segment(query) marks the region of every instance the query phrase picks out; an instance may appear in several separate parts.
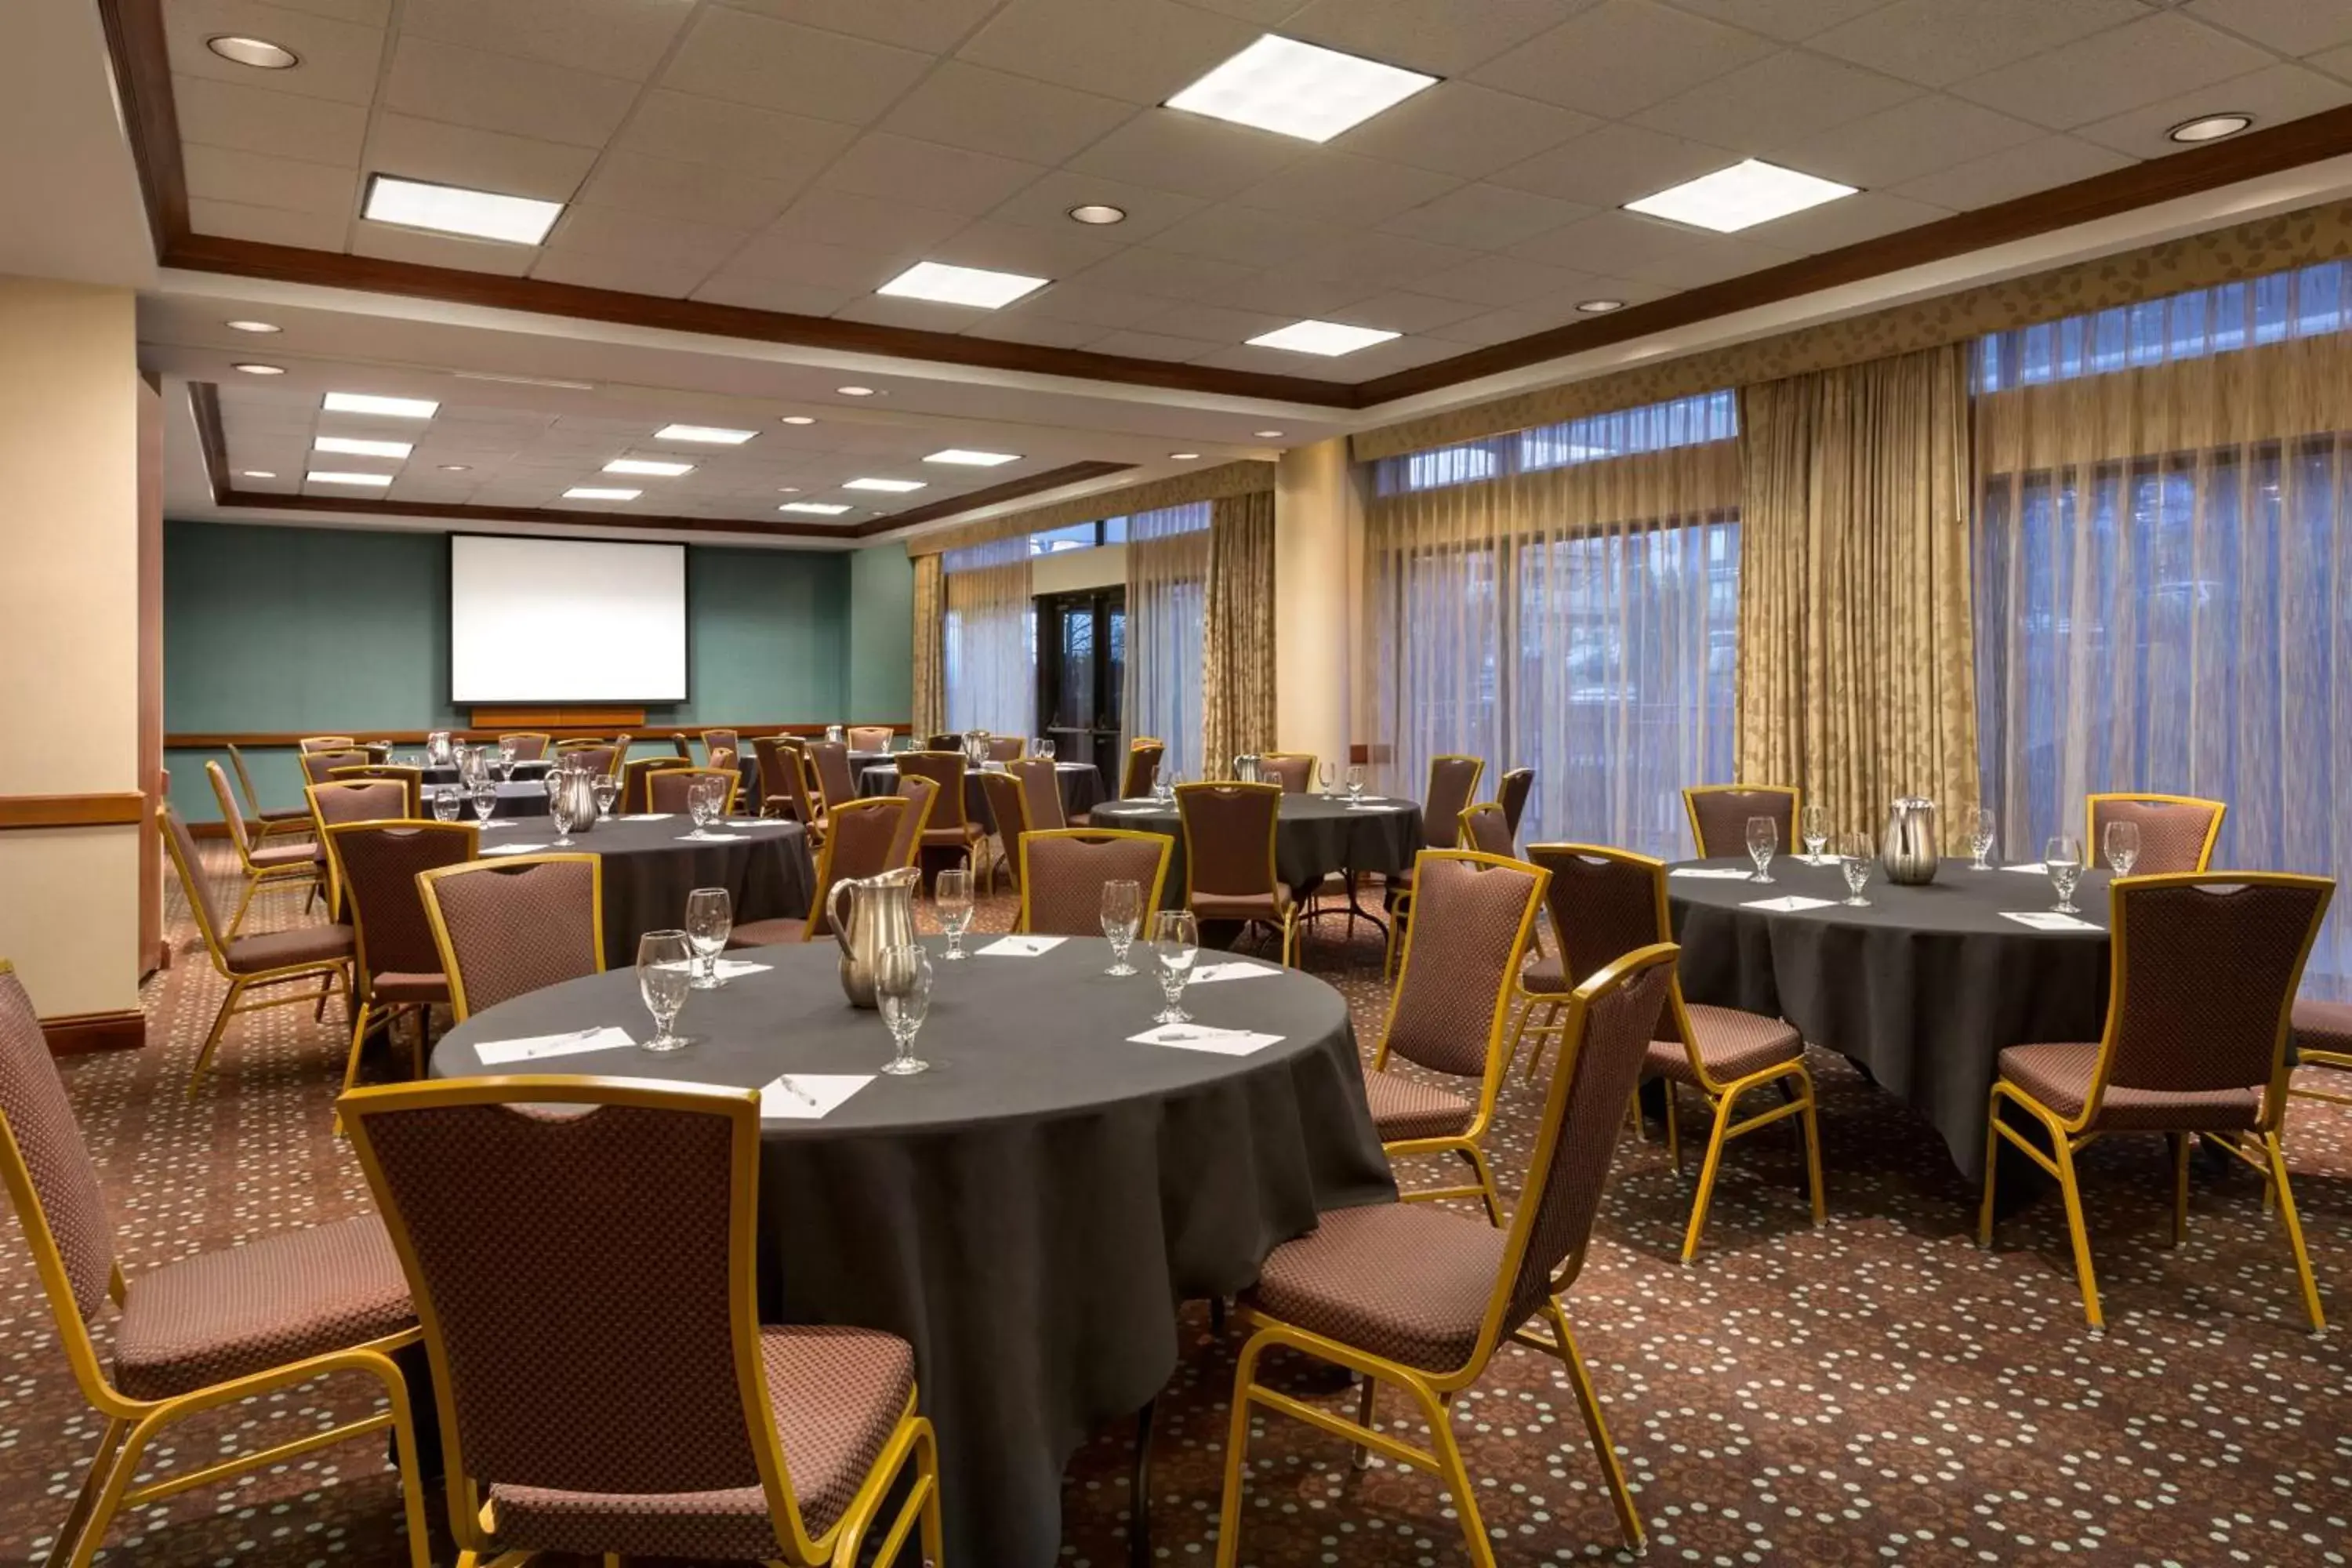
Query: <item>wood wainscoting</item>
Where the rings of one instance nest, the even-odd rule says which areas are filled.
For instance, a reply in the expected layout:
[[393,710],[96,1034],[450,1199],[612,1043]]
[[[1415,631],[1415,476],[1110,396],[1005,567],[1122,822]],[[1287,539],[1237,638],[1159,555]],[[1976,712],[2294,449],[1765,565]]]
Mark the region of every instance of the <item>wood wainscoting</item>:
[[138,825],[146,819],[146,797],[137,791],[68,795],[0,795],[0,831],[14,830]]

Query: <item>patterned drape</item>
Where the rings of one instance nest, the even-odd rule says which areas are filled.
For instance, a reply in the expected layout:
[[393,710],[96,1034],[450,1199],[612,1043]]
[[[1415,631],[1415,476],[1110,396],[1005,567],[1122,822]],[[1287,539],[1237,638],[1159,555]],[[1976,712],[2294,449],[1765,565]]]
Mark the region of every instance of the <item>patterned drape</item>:
[[1276,735],[1276,638],[1274,618],[1274,494],[1269,489],[1221,500],[1213,504],[1207,565],[1205,659],[1202,701],[1205,763],[1213,776],[1226,776],[1234,755],[1274,749]]
[[1976,727],[1969,530],[1969,415],[1966,349],[1953,345],[1753,385],[1740,391],[1742,557],[1738,618],[1738,780],[1795,786],[1830,811],[1832,831],[1881,828],[1891,799],[1917,794],[1937,801],[1948,850],[1959,841],[1962,810],[1978,803]]
[[912,731],[919,738],[943,730],[946,717],[943,647],[944,601],[941,558],[933,554],[914,556],[912,684]]

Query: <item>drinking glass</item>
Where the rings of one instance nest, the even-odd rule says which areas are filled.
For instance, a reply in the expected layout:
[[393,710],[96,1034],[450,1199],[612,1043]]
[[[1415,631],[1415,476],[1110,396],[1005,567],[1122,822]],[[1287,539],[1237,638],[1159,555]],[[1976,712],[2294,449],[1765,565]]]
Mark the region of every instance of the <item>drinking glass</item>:
[[1769,873],[1769,868],[1778,847],[1777,825],[1774,818],[1760,816],[1748,817],[1746,826],[1746,845],[1756,868],[1750,881],[1760,884],[1770,884],[1775,880]]
[[1040,737],[1034,742],[1034,754],[1036,758],[1050,762],[1055,760],[1056,744],[1055,741],[1049,738]]
[[1806,858],[1809,864],[1820,864],[1829,839],[1828,815],[1825,806],[1816,804],[1804,806],[1801,815],[1801,837],[1805,846]]
[[1318,763],[1317,770],[1318,782],[1319,793],[1327,796],[1331,795],[1336,774],[1333,763],[1327,760]]
[[1361,801],[1366,784],[1365,768],[1361,765],[1351,764],[1347,768],[1344,779],[1346,790],[1351,802]]
[[2050,838],[2045,845],[2044,865],[2046,871],[2059,896],[2059,900],[2054,908],[2057,912],[2071,914],[2080,912],[2071,900],[2082,871],[2082,849],[2079,842],[2070,837],[2061,836]]
[[693,950],[688,934],[680,930],[646,931],[640,939],[636,963],[641,995],[656,1026],[656,1034],[640,1048],[658,1052],[674,1051],[688,1042],[672,1032],[672,1026],[686,1002],[692,978]]
[[1974,857],[1971,869],[1982,870],[1992,868],[1989,858],[1996,841],[1997,827],[1995,816],[1990,808],[1979,806],[1971,810],[1967,816],[1968,839]]
[[1139,931],[1141,917],[1142,896],[1139,885],[1131,879],[1106,881],[1101,893],[1099,918],[1102,932],[1113,950],[1114,963],[1105,973],[1114,976],[1131,976],[1139,973],[1128,962],[1128,952]]
[[1840,836],[1837,859],[1850,895],[1843,902],[1850,907],[1869,907],[1870,901],[1862,895],[1876,865],[1872,837],[1867,831],[1856,830]]
[[2114,875],[2118,878],[2129,875],[2140,851],[2140,829],[2136,822],[2118,820],[2106,823],[2104,831],[2104,847],[2105,858]]
[[907,1076],[928,1071],[930,1065],[912,1056],[912,1042],[927,1016],[935,972],[924,949],[915,944],[886,949],[877,956],[876,986],[881,1015],[894,1039],[894,1058],[879,1069],[891,1076]]
[[499,772],[502,781],[510,781],[517,758],[516,748],[512,742],[499,742],[497,752]]
[[692,824],[692,832],[698,837],[706,837],[715,815],[715,791],[710,787],[716,781],[707,779],[696,779],[689,784],[687,793],[688,814]]
[[445,785],[435,790],[432,799],[434,814],[436,820],[444,822],[453,822],[459,816],[461,802],[458,791],[453,786]]
[[960,866],[940,871],[935,885],[935,909],[949,944],[944,961],[961,961],[969,957],[960,944],[975,914],[971,872],[967,867]]
[[574,841],[568,836],[573,822],[572,801],[560,791],[551,791],[548,801],[548,811],[551,823],[556,831],[551,845],[559,847],[571,846]]
[[726,984],[717,972],[717,958],[726,946],[731,929],[731,907],[729,894],[724,888],[702,888],[690,891],[685,909],[684,925],[696,955],[691,988],[704,990],[719,988]]
[[1164,804],[1172,799],[1173,776],[1166,768],[1154,769],[1151,789],[1151,796],[1157,802]]
[[620,781],[608,775],[600,775],[592,785],[600,820],[610,818],[621,788]]
[[499,799],[499,791],[496,784],[486,779],[474,784],[471,789],[471,800],[478,822],[487,825],[495,814]]
[[1174,1025],[1192,1021],[1180,1003],[1199,950],[1198,923],[1190,910],[1163,910],[1154,914],[1153,942],[1159,978],[1167,1006],[1155,1016],[1155,1022]]

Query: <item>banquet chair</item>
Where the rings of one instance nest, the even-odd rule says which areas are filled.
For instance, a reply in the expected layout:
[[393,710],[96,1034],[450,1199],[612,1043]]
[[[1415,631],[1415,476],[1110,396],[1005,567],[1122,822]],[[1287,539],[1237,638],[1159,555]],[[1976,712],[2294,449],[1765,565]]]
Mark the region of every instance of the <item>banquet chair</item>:
[[[2110,1133],[2162,1132],[2169,1138],[2174,1167],[2174,1243],[2186,1237],[2191,1135],[2260,1172],[2283,1219],[2313,1330],[2324,1330],[2325,1318],[2279,1141],[2288,1091],[2285,1051],[2296,989],[2335,889],[2332,879],[2293,874],[2231,871],[2126,877],[2111,882],[2108,1006],[2102,1038],[2096,1042],[2027,1044],[2003,1049],[1989,1102],[1985,1181],[1979,1219],[1979,1244],[1991,1246],[1997,1160],[2004,1139],[2060,1184],[2086,1321],[2093,1330],[2105,1329],[2074,1159],[2081,1150]],[[2008,1104],[2040,1126],[2049,1152],[2002,1117]]]
[[1277,783],[1286,794],[1299,795],[1309,793],[1313,784],[1317,758],[1314,752],[1273,752],[1262,753],[1258,760],[1262,781]]
[[[1549,880],[1549,873],[1525,862],[1471,850],[1435,849],[1420,851],[1415,863],[1428,893],[1426,931],[1418,922],[1406,949],[1372,1068],[1363,1081],[1374,1127],[1391,1163],[1401,1155],[1451,1152],[1465,1161],[1477,1179],[1472,1185],[1406,1194],[1408,1203],[1476,1195],[1496,1226],[1502,1225],[1499,1200],[1482,1145],[1508,1064],[1505,1040],[1516,981]],[[1479,1079],[1475,1101],[1388,1069],[1393,1056],[1436,1073]]]
[[313,844],[285,844],[264,847],[253,843],[221,767],[208,759],[205,764],[207,778],[220,808],[223,823],[238,857],[244,885],[238,906],[226,931],[227,939],[235,939],[257,893],[266,888],[302,886],[316,893],[321,879],[320,850]]
[[[2352,1072],[2352,1003],[2297,999],[2291,1016],[2292,1037],[2300,1066]],[[2299,1085],[2290,1076],[2288,1094],[2332,1104],[2352,1105],[2352,1093],[2323,1089],[2308,1083]]]
[[990,762],[1009,763],[1026,754],[1027,740],[1023,736],[1008,736],[988,735],[983,740],[983,759]]
[[2141,793],[2089,795],[2086,798],[2086,837],[2081,847],[2086,864],[2105,864],[2105,830],[2110,822],[2129,821],[2139,827],[2140,848],[2132,871],[2136,876],[2206,871],[2228,807],[2225,802],[2189,796]]
[[332,769],[349,766],[366,766],[373,760],[363,748],[352,747],[341,749],[326,749],[305,752],[299,759],[307,784],[329,782]]
[[1697,856],[1703,858],[1727,858],[1744,859],[1748,856],[1745,825],[1751,816],[1769,816],[1776,824],[1779,849],[1785,854],[1796,845],[1795,834],[1801,805],[1801,792],[1792,787],[1774,785],[1727,784],[1687,786],[1682,792]]
[[[1239,1552],[1245,1462],[1255,1408],[1289,1416],[1350,1441],[1360,1468],[1370,1452],[1435,1475],[1448,1488],[1472,1563],[1493,1568],[1497,1561],[1476,1500],[1482,1489],[1471,1476],[1451,1425],[1455,1396],[1479,1380],[1506,1340],[1559,1361],[1574,1396],[1625,1547],[1642,1552],[1646,1533],[1620,1466],[1593,1383],[1560,1300],[1580,1274],[1614,1148],[1615,1122],[1637,1082],[1651,1026],[1670,984],[1678,949],[1664,943],[1626,955],[1573,994],[1560,1062],[1549,1089],[1519,1203],[1507,1229],[1412,1204],[1374,1205],[1321,1214],[1316,1230],[1276,1247],[1238,1305],[1237,1321],[1253,1330],[1236,1363],[1217,1547],[1217,1568],[1234,1568]],[[1354,1422],[1258,1378],[1264,1353],[1277,1347],[1345,1368],[1363,1379]],[[1372,1425],[1382,1384],[1407,1393],[1432,1441],[1425,1450]]]
[[1470,806],[1461,814],[1457,841],[1481,852],[1507,858],[1516,858],[1517,852],[1505,808],[1497,802],[1485,802]]
[[733,766],[741,754],[741,743],[739,732],[731,729],[713,729],[703,731],[701,736],[706,767]]
[[929,779],[937,791],[918,841],[919,850],[951,849],[970,855],[985,841],[982,828],[967,815],[965,788],[966,759],[960,751],[923,751],[901,753],[898,761],[902,782],[910,776]]
[[511,744],[516,762],[536,762],[547,759],[551,742],[551,735],[541,732],[516,732],[498,735],[498,746],[502,750]]
[[321,735],[299,738],[297,743],[299,754],[307,755],[316,752],[352,749],[357,744],[352,737]]
[[422,815],[411,807],[403,782],[391,779],[351,779],[308,786],[304,792],[312,815],[317,861],[327,888],[327,904],[330,919],[341,920],[343,891],[324,830],[337,823],[415,819]]
[[940,794],[939,784],[930,778],[910,774],[901,774],[896,794],[909,802],[909,809],[901,819],[893,848],[891,864],[893,868],[915,866],[919,856],[922,834],[928,830],[934,805]]
[[[216,972],[230,984],[191,1070],[187,1093],[193,1096],[232,1018],[241,1014],[314,1001],[314,1017],[323,1019],[325,1003],[340,979],[348,988],[352,940],[348,926],[323,923],[258,935],[236,936],[221,923],[195,842],[178,813],[166,803],[158,811],[163,839],[202,942]],[[315,999],[309,993],[248,999],[248,993],[310,979],[322,983]]]
[[241,793],[248,808],[247,815],[252,827],[255,845],[265,845],[272,836],[307,836],[312,825],[307,806],[263,808],[242,752],[234,742],[225,745]]
[[1298,903],[1279,879],[1276,848],[1282,788],[1273,784],[1196,783],[1176,786],[1176,801],[1186,855],[1185,904],[1200,921],[1234,921],[1265,926],[1277,935],[1281,963],[1293,966],[1297,961]]
[[1131,741],[1122,776],[1120,798],[1132,799],[1149,796],[1167,751],[1164,742],[1154,738],[1141,737]]
[[852,751],[887,752],[891,748],[895,731],[888,726],[848,726],[846,730],[847,744]]
[[555,757],[558,762],[584,768],[593,775],[610,778],[616,773],[616,760],[621,754],[620,749],[612,743],[593,742],[565,743],[556,747]]
[[1068,826],[1060,788],[1057,763],[1052,759],[1027,757],[1008,763],[1008,771],[1020,781],[1025,800],[1029,832],[1059,830]]
[[1501,777],[1496,799],[1503,809],[1508,831],[1515,843],[1535,782],[1535,771],[1531,768],[1522,767],[1507,771]]
[[[1422,814],[1425,845],[1433,848],[1450,848],[1459,845],[1461,815],[1473,803],[1485,763],[1481,758],[1444,753],[1432,759]],[[1393,971],[1402,942],[1408,933],[1412,914],[1413,870],[1408,869],[1386,877],[1385,903],[1391,917],[1383,961],[1383,977]]]
[[702,780],[719,780],[723,784],[721,816],[731,816],[740,784],[740,773],[732,766],[697,767],[689,766],[667,769],[648,774],[647,790],[648,810],[655,813],[681,814],[688,810],[688,791]]
[[1175,840],[1164,834],[1101,828],[1034,829],[1020,837],[1021,903],[1017,931],[1036,935],[1100,936],[1102,889],[1113,880],[1136,882],[1143,899],[1141,912],[1146,922],[1160,904]]
[[982,769],[976,776],[995,828],[996,847],[991,857],[983,890],[992,892],[999,869],[1012,880],[1013,889],[1017,895],[1020,889],[1018,868],[1019,846],[1022,837],[1031,830],[1026,792],[1023,781],[1003,769]]
[[601,858],[595,854],[550,853],[472,861],[420,872],[416,879],[456,1021],[463,1023],[472,1013],[535,990],[604,971]]
[[810,835],[812,845],[821,842],[827,825],[826,815],[808,786],[810,771],[803,747],[797,742],[781,737],[755,742],[755,751],[760,762],[763,795],[762,812],[800,822]]
[[961,751],[964,739],[961,735],[950,732],[939,732],[928,736],[922,749],[936,751]]
[[357,821],[328,824],[324,829],[334,873],[347,895],[353,943],[354,1015],[343,1087],[347,1090],[356,1082],[362,1047],[368,1030],[380,1023],[389,1035],[402,1014],[414,1011],[415,1026],[414,1076],[425,1077],[432,1006],[452,1000],[418,885],[417,873],[476,859],[479,838],[476,826],[460,823]]
[[727,946],[738,948],[798,943],[831,935],[829,900],[837,882],[875,877],[896,868],[902,821],[916,808],[913,802],[898,795],[883,795],[851,802],[834,816],[832,830],[817,856],[814,893],[807,918],[778,918],[737,924],[732,928]]
[[[181,1491],[291,1461],[328,1445],[389,1430],[394,1436],[412,1568],[429,1568],[428,1540],[406,1383],[390,1356],[420,1338],[407,1289],[383,1226],[371,1215],[311,1227],[272,1230],[238,1246],[179,1257],[127,1277],[120,1264],[100,1184],[29,997],[6,960],[0,960],[0,1182],[10,1196],[77,1388],[104,1424],[95,1456],[47,1557],[60,1568],[87,1568],[119,1513],[143,1512]],[[301,1436],[258,1452],[228,1452],[210,1431],[186,1447],[210,1461],[193,1471],[155,1475],[170,1447],[149,1451],[170,1426],[190,1416],[352,1371],[374,1380],[390,1408],[322,1430],[306,1419]],[[111,1370],[102,1360],[91,1329],[115,1305]],[[136,1534],[119,1550],[128,1561],[139,1557]],[[19,1365],[14,1374],[29,1384],[36,1369]]]
[[462,1567],[528,1562],[534,1554],[742,1560],[855,1568],[870,1529],[880,1528],[879,1562],[943,1557],[934,1436],[919,1406],[912,1347],[893,1335],[856,1327],[763,1325],[758,1298],[759,1091],[674,1087],[631,1079],[548,1075],[361,1088],[341,1100],[357,1154],[418,1306],[441,1423],[447,1516]]
[[857,784],[851,773],[846,744],[835,742],[815,741],[807,743],[805,751],[815,771],[823,809],[829,814],[836,806],[858,798]]
[[[1696,1089],[1710,1109],[1711,1131],[1681,1250],[1682,1261],[1688,1264],[1700,1242],[1725,1147],[1731,1140],[1792,1116],[1801,1118],[1811,1217],[1816,1226],[1826,1216],[1815,1095],[1800,1032],[1776,1017],[1685,1001],[1677,980],[1656,1023],[1644,1075],[1664,1079],[1666,1146],[1679,1172],[1682,1163],[1676,1106],[1678,1086]],[[1532,1079],[1570,994],[1584,979],[1630,952],[1672,939],[1664,862],[1632,852],[1596,846],[1557,843],[1529,846],[1526,858],[1550,874],[1548,907],[1561,957],[1532,964],[1519,978],[1526,1006],[1519,1032],[1536,1040],[1528,1071]],[[1739,1120],[1736,1113],[1740,1099],[1767,1086],[1778,1087],[1784,1099],[1769,1109]],[[1538,1005],[1547,1009],[1543,1024],[1533,1023]]]
[[423,770],[417,767],[379,763],[370,763],[365,765],[339,767],[330,770],[330,782],[346,782],[370,780],[397,782],[404,786],[404,815],[412,817],[424,816]]
[[658,756],[625,762],[622,768],[623,790],[619,810],[624,815],[643,815],[651,810],[649,804],[649,779],[659,773],[691,766],[690,762],[673,756]]
[[691,763],[695,758],[689,741],[684,733],[675,731],[669,736],[676,756]]

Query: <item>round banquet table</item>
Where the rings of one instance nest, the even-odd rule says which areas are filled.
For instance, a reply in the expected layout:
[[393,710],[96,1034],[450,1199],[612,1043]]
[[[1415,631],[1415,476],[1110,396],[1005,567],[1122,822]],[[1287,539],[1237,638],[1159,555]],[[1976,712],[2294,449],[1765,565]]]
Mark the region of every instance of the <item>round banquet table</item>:
[[[459,770],[454,765],[423,765],[412,762],[404,765],[420,765],[423,785],[454,784],[460,782]],[[552,764],[545,761],[517,762],[513,770],[513,778],[518,781],[543,779]]]
[[1786,913],[1745,907],[1756,901],[1788,897],[1843,900],[1847,891],[1838,867],[1784,857],[1771,862],[1774,886],[1675,874],[1689,868],[1747,867],[1746,860],[1697,860],[1670,868],[1667,884],[1672,921],[1683,951],[1678,970],[1686,999],[1785,1018],[1813,1043],[1850,1058],[1927,1119],[1943,1137],[1958,1169],[1972,1180],[1982,1177],[1988,1097],[2001,1048],[2024,1043],[2098,1040],[2104,1028],[2108,977],[2107,872],[2086,868],[2074,900],[2092,931],[2041,931],[2003,919],[2003,911],[2047,911],[2055,904],[2054,889],[2039,869],[1974,870],[1965,859],[1946,859],[1933,883],[1916,887],[1893,885],[1879,872],[1864,890],[1869,908],[1823,907]]
[[[1057,762],[1055,772],[1066,820],[1094,809],[1104,797],[1100,773],[1092,764]],[[874,762],[858,769],[856,775],[861,796],[876,796],[896,793],[898,784],[898,770],[896,762]],[[977,770],[967,770],[965,779],[966,816],[990,832],[996,831],[993,816]]]
[[[763,1126],[760,1202],[761,1312],[769,1321],[858,1325],[898,1333],[915,1346],[921,1405],[938,1428],[950,1562],[1043,1568],[1057,1560],[1062,1470],[1087,1434],[1152,1400],[1178,1363],[1177,1302],[1246,1288],[1274,1246],[1313,1228],[1318,1211],[1394,1200],[1395,1186],[1366,1110],[1357,1045],[1340,994],[1301,972],[1196,988],[1186,1005],[1201,1022],[1282,1035],[1281,1042],[1242,1058],[1130,1043],[1160,1004],[1150,977],[1109,978],[1107,943],[1075,938],[1037,957],[939,962],[930,1012],[915,1049],[935,1070],[906,1079],[877,1076],[821,1120],[772,1120]],[[879,1016],[846,1005],[836,979],[834,942],[733,952],[770,969],[691,996],[677,1026],[693,1043],[671,1056],[608,1048],[527,1068],[753,1088],[785,1071],[871,1074],[891,1053]],[[475,1044],[620,1023],[641,1041],[650,1031],[632,972],[562,984],[484,1011],[441,1039],[431,1064],[439,1078],[481,1073]]]
[[[1276,837],[1276,875],[1292,889],[1313,889],[1332,873],[1354,878],[1367,872],[1391,873],[1409,868],[1424,842],[1419,804],[1402,799],[1367,797],[1362,805],[1349,806],[1342,796],[1316,794],[1285,794],[1281,798]],[[1107,802],[1093,808],[1090,820],[1095,826],[1160,833],[1177,840],[1163,893],[1163,905],[1176,908],[1183,903],[1186,868],[1180,816],[1175,804],[1136,798]]]
[[[499,784],[492,818],[500,822],[517,818],[547,816],[547,789],[543,780],[519,780]],[[472,823],[478,820],[470,797],[464,786],[454,782],[445,784],[425,784],[423,787],[427,816],[432,814],[433,795],[441,788],[456,789],[459,795],[458,821]]]

